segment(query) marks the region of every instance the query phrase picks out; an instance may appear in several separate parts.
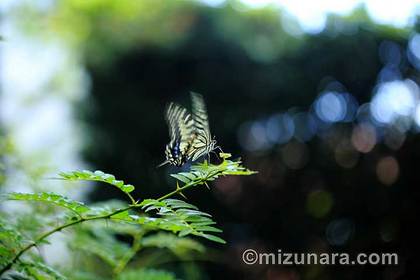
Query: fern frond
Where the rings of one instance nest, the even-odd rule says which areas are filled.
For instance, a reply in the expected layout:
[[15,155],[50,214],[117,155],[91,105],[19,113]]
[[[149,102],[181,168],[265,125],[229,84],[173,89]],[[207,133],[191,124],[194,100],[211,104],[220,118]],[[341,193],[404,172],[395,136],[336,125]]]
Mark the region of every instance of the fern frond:
[[81,171],[62,172],[58,174],[62,179],[66,180],[70,180],[77,181],[75,180],[90,181],[94,181],[103,182],[114,186],[126,193],[130,193],[130,192],[134,191],[135,187],[130,184],[125,184],[123,180],[117,180],[114,175],[106,173],[102,171],[98,170],[93,172],[88,170],[83,170]]
[[200,211],[193,205],[180,200],[172,199],[166,199],[161,201],[148,199],[144,201],[140,204],[146,213],[154,210],[158,217],[154,221],[159,228],[171,231],[178,234],[181,237],[189,235],[193,235],[200,236],[213,241],[221,243],[225,243],[226,242],[222,239],[207,232],[221,232],[223,231],[213,226],[215,223],[211,218],[210,214]]
[[67,278],[59,272],[53,268],[39,261],[35,261],[31,262],[20,262],[16,265],[16,269],[21,272],[30,277],[30,279],[34,279],[57,280],[66,280]]
[[221,154],[222,159],[223,157],[223,162],[217,165],[209,163],[206,161],[191,166],[191,172],[182,172],[169,175],[172,177],[185,184],[183,187],[195,185],[200,185],[204,184],[207,185],[207,182],[215,180],[221,176],[234,175],[251,175],[257,173],[246,168],[241,165],[243,163],[238,159],[233,161],[228,159],[231,156],[228,154]]
[[8,263],[14,257],[16,253],[20,248],[24,246],[25,241],[24,237],[20,233],[20,232],[9,223],[0,218],[0,267],[1,267]]
[[8,193],[1,196],[4,199],[9,200],[32,201],[44,202],[54,204],[54,205],[68,209],[79,215],[83,213],[87,212],[91,209],[88,206],[81,202],[73,200],[61,195],[50,192],[32,193],[20,193],[14,192],[12,193]]

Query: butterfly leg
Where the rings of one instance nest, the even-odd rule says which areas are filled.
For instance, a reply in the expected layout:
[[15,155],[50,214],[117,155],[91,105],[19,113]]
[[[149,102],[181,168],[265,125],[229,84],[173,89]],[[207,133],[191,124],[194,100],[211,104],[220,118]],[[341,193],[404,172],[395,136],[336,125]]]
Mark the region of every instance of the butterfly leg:
[[219,146],[217,146],[216,149],[220,150],[221,153],[224,153],[221,147]]
[[214,151],[212,151],[208,154],[212,153],[216,156],[219,162],[221,162],[222,161],[218,154],[213,150]]

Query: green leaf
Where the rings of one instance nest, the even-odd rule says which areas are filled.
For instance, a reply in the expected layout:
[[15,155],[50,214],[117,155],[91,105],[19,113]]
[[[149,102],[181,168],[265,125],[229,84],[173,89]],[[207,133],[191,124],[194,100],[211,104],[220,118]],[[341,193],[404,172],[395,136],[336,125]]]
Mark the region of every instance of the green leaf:
[[188,229],[181,230],[178,234],[179,237],[183,237],[188,235],[192,233],[193,233],[193,229],[191,228],[186,228]]
[[188,208],[197,210],[199,209],[195,206],[191,204],[185,202],[181,200],[175,199],[166,199],[165,202],[168,205],[173,209],[182,208]]
[[99,170],[93,172],[88,170],[84,170],[82,171],[62,172],[58,174],[62,179],[66,180],[70,180],[77,181],[75,180],[93,181],[97,181],[107,183],[112,185],[118,188],[124,192],[127,193],[134,191],[135,187],[130,184],[124,184],[124,181],[116,179],[114,175],[105,173]]
[[17,250],[23,247],[27,243],[19,231],[7,221],[0,217],[0,267],[6,265],[15,255]]
[[200,231],[215,232],[222,232],[222,230],[218,228],[210,226],[196,226],[196,229]]
[[162,207],[165,207],[165,203],[158,200],[152,199],[146,199],[139,204],[145,212],[148,212],[152,210],[159,209]]
[[180,172],[182,173],[173,174],[169,175],[185,183],[187,183],[196,179],[200,177],[200,172]]
[[130,184],[126,184],[126,185],[121,186],[121,188],[125,193],[129,193],[135,190],[135,187],[134,186]]
[[77,228],[77,233],[74,238],[70,244],[72,248],[98,257],[104,261],[112,267],[115,267],[119,261],[129,249],[129,247],[127,244],[120,241],[115,238],[115,231],[104,227],[100,227],[91,224],[88,226]]
[[205,183],[216,179],[221,176],[234,175],[251,175],[257,173],[257,172],[247,169],[240,164],[242,163],[239,159],[234,161],[227,159],[232,156],[229,154],[221,154],[221,158],[223,159],[223,162],[217,165],[211,164],[206,161],[191,166],[191,172],[182,172],[175,174],[170,174],[170,176],[185,184],[184,187],[188,185],[200,185]]
[[219,156],[224,159],[227,159],[231,157],[232,155],[229,153],[219,153]]
[[10,200],[33,201],[37,201],[41,202],[50,203],[70,210],[78,214],[84,213],[90,210],[90,208],[81,202],[76,201],[68,198],[64,196],[50,192],[46,193],[47,192],[35,193],[19,193],[13,192],[15,193],[9,193],[2,196],[5,199]]
[[163,270],[147,269],[137,269],[133,270],[127,270],[123,272],[118,276],[117,280],[176,280],[176,278],[174,274]]
[[[162,229],[167,231],[171,231],[178,234],[178,236],[183,237],[189,235],[203,236],[208,239],[212,238],[214,236],[206,237],[206,232],[222,232],[220,229],[210,226],[216,224],[211,218],[210,214],[197,210],[197,207],[181,200],[173,199],[166,199],[161,201],[157,200],[147,199],[140,203],[145,212],[150,212],[154,211],[159,217],[139,217],[141,216],[130,215],[129,218],[137,222],[150,228]],[[222,239],[213,238],[217,242],[221,242]]]
[[48,280],[46,279],[57,280],[64,280],[68,279],[59,272],[53,268],[39,261],[35,261],[37,262],[19,262],[17,266],[17,270],[22,272],[29,276],[32,276],[31,279],[43,279]]
[[215,236],[211,234],[202,234],[198,236],[201,236],[207,239],[218,243],[225,244],[226,244],[226,241],[222,239],[219,237]]
[[178,255],[182,254],[186,254],[192,251],[203,252],[205,251],[205,247],[198,242],[190,238],[186,237],[180,237],[173,234],[160,232],[160,233],[150,235],[143,237],[142,242],[142,247],[149,247],[166,248],[170,250],[175,254]]
[[207,213],[201,211],[188,209],[179,209],[175,211],[178,214],[182,215],[182,214],[186,216],[206,216],[211,217],[211,215]]
[[112,213],[127,206],[127,204],[120,200],[109,200],[107,201],[99,202],[93,203],[95,204],[90,205],[90,211],[84,214],[88,217],[102,215],[107,215]]

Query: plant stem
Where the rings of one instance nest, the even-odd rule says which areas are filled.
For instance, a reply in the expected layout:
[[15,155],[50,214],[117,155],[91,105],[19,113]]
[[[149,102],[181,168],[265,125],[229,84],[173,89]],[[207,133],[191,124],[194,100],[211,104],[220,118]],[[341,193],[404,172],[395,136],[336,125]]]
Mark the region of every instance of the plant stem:
[[213,174],[209,173],[206,177],[201,179],[198,181],[191,182],[187,184],[182,187],[178,187],[173,191],[167,194],[162,196],[155,200],[160,201],[166,199],[174,195],[181,193],[185,190],[194,186],[195,186],[206,183],[210,177],[214,176],[218,173],[220,173],[220,171],[217,171]]
[[126,194],[130,200],[132,205],[138,204],[137,203],[136,201],[133,197],[133,195],[132,197],[130,193],[126,193]]
[[167,194],[162,196],[155,200],[159,201],[163,200],[172,196],[178,194],[187,189],[193,186],[197,185],[196,181],[194,184],[188,184],[180,188],[178,187],[173,191]]
[[135,235],[132,246],[129,251],[125,254],[114,269],[113,271],[114,277],[118,276],[124,269],[132,258],[136,255],[136,254],[141,248],[141,240],[145,233],[146,232],[139,232],[139,233]]

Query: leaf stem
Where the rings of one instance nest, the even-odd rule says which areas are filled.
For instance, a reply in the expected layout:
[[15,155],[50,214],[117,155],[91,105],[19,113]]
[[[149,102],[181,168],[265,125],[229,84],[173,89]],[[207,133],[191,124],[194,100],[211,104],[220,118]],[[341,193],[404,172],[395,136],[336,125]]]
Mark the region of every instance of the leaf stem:
[[206,177],[202,178],[199,180],[188,183],[182,187],[178,187],[178,185],[175,190],[167,194],[162,196],[155,200],[160,201],[166,199],[174,195],[182,193],[185,190],[194,186],[202,184],[207,184],[205,183],[209,180],[208,179],[218,174],[218,173],[222,173],[218,170],[217,170],[213,173],[209,173]]
[[136,201],[131,194],[127,192],[125,192],[128,197],[130,200],[132,205],[138,204],[137,203]]
[[121,259],[116,266],[113,271],[114,277],[117,277],[124,269],[130,261],[136,254],[141,248],[141,240],[145,233],[146,232],[140,232],[134,236],[134,240],[133,241],[132,246]]
[[198,184],[197,182],[194,182],[194,184],[186,184],[186,185],[182,187],[178,187],[173,191],[167,194],[162,196],[155,200],[160,201],[166,199],[174,195],[178,194],[187,189]]

